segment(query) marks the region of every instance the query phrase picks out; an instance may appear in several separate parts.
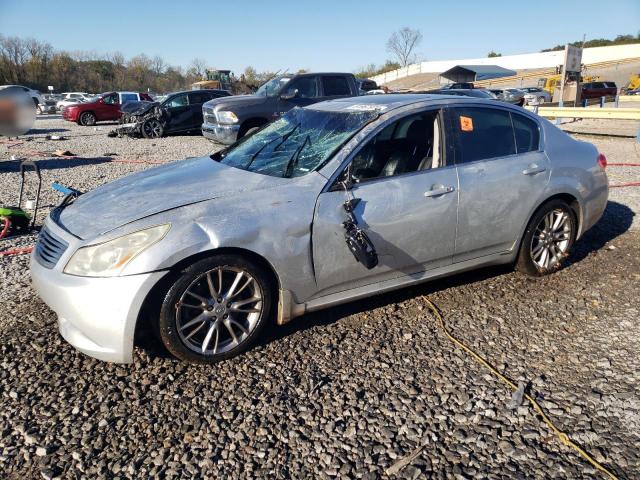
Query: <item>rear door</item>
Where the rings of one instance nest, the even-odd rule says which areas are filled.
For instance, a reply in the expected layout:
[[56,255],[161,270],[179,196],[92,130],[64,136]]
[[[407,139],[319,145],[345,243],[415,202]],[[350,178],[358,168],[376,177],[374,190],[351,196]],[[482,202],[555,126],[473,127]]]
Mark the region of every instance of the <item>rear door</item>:
[[189,107],[191,114],[191,121],[190,125],[191,129],[200,129],[203,122],[202,105],[213,98],[210,92],[200,91],[193,91],[188,94],[188,99]]
[[321,75],[320,80],[322,91],[322,100],[328,100],[337,98],[341,98],[353,96],[348,78],[343,75]]
[[455,136],[455,156],[459,181],[458,228],[453,262],[458,262],[506,251],[512,248],[518,239],[531,211],[539,202],[549,179],[550,171],[547,157],[541,148],[539,125],[529,117],[498,107],[474,106],[456,106],[450,110],[451,127]]

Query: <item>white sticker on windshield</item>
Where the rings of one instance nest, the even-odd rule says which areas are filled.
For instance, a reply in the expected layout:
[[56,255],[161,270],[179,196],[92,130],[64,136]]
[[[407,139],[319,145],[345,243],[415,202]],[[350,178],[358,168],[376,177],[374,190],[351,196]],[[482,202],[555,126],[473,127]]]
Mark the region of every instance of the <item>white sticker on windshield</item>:
[[387,108],[385,105],[365,104],[357,104],[346,108],[346,110],[368,111],[383,111]]

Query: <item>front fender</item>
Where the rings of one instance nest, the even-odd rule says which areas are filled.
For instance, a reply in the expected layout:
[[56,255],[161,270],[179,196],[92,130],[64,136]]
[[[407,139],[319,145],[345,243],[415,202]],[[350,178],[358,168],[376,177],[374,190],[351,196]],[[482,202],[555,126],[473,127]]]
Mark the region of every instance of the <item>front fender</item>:
[[194,256],[204,253],[214,253],[217,249],[226,248],[242,249],[259,256],[272,266],[282,289],[290,290],[295,301],[302,301],[315,293],[316,287],[311,252],[311,226],[316,198],[327,180],[319,174],[312,173],[285,187],[259,192],[248,192],[244,198],[235,196],[210,200],[154,215],[136,223],[136,230],[163,223],[171,223],[171,229],[163,239],[132,260],[123,271],[123,276],[170,269]]

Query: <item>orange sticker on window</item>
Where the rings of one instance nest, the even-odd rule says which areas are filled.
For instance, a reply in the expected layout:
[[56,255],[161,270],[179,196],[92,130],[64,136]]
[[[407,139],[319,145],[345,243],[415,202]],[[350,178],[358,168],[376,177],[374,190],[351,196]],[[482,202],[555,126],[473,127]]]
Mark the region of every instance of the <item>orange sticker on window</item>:
[[462,131],[468,132],[473,131],[473,121],[471,117],[460,116],[460,127]]

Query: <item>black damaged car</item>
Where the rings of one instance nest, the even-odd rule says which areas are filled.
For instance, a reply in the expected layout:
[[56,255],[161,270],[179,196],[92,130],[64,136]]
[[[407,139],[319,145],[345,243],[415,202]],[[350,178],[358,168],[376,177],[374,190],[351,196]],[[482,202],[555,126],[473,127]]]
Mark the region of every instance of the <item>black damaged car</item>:
[[127,103],[121,107],[122,113],[119,124],[115,131],[111,133],[114,137],[126,135],[135,137],[158,138],[168,134],[191,132],[201,132],[201,126],[203,122],[202,111],[203,103],[216,98],[231,96],[227,90],[203,89],[171,93],[161,102],[150,102],[144,101]]

